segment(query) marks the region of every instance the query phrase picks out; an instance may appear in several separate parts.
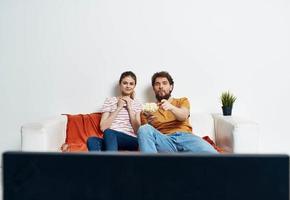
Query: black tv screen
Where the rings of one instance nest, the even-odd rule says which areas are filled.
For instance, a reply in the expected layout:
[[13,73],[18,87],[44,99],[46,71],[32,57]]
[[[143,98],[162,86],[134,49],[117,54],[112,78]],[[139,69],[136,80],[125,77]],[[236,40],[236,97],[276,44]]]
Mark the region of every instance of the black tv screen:
[[289,200],[289,158],[285,155],[212,155],[176,154],[162,154],[120,153],[53,153],[5,152],[3,156],[3,168],[4,200],[256,200],[260,199],[267,200]]

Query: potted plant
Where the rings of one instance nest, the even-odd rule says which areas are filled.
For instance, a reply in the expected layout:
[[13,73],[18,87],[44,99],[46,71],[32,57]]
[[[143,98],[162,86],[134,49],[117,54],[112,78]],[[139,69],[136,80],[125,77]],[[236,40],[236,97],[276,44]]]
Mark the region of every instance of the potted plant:
[[232,112],[233,103],[235,102],[236,98],[233,94],[228,91],[227,92],[223,92],[220,98],[222,103],[222,105],[223,115],[228,116],[230,116]]

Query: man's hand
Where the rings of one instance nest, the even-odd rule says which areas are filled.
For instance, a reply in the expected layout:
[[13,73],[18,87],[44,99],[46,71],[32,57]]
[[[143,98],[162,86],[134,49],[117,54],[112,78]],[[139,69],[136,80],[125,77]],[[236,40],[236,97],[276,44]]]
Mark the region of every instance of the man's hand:
[[173,108],[174,110],[174,107],[168,100],[162,99],[160,105],[159,103],[159,107],[163,109],[163,110],[167,110],[172,111]]
[[159,107],[165,110],[167,110],[171,111],[178,121],[184,121],[188,119],[189,115],[189,109],[185,107],[177,107],[173,105],[167,100],[163,99],[160,104]]

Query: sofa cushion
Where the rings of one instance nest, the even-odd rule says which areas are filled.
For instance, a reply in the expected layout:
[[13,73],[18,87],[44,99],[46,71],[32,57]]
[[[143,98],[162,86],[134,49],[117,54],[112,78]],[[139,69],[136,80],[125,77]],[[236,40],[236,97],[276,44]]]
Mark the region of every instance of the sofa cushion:
[[192,124],[193,133],[201,137],[208,136],[213,140],[215,141],[214,121],[214,120],[211,114],[201,113],[191,113],[190,118],[191,126]]

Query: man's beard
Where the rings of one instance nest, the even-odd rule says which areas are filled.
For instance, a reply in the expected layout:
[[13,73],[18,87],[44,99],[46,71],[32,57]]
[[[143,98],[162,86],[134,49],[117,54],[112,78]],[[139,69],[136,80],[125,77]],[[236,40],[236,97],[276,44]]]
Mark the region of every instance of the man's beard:
[[156,95],[156,99],[158,100],[159,103],[162,99],[168,100],[171,96],[171,92],[168,93],[162,96],[157,93],[156,93],[155,97]]

